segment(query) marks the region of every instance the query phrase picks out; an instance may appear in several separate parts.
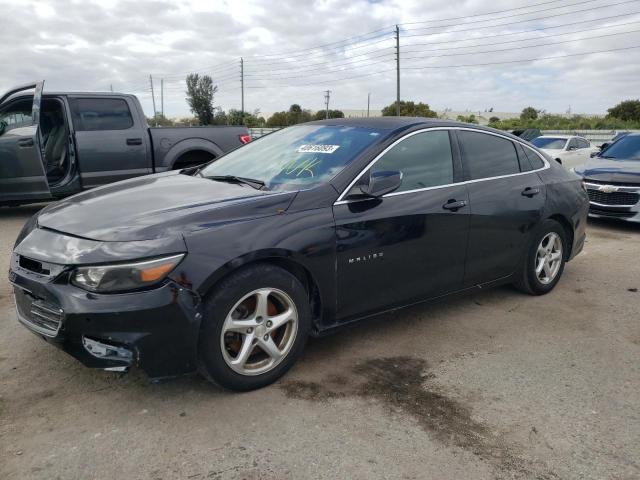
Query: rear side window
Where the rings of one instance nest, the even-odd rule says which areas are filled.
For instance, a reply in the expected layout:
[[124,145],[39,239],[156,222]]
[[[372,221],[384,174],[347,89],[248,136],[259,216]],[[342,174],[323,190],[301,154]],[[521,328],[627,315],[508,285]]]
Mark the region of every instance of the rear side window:
[[465,164],[466,171],[470,180],[480,179],[519,173],[520,169],[515,147],[512,141],[498,136],[483,133],[466,131],[460,131],[458,134]]
[[544,167],[544,162],[537,153],[533,150],[527,147],[522,147],[533,169],[536,170]]
[[72,99],[71,104],[75,127],[79,131],[120,130],[131,128],[133,124],[132,116],[126,101],[122,99],[104,98],[80,98],[76,99]]
[[449,135],[448,131],[440,130],[415,134],[397,144],[388,151],[372,167],[371,171],[400,171],[403,175],[402,183],[397,192],[406,191],[449,184],[453,183],[453,162]]
[[577,139],[579,149],[580,148],[589,148],[590,146],[590,142],[585,139],[579,139],[581,138]]

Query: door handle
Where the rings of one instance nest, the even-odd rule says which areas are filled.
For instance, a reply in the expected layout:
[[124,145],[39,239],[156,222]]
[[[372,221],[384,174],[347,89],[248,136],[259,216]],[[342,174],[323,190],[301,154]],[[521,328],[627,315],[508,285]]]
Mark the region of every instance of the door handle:
[[527,187],[520,193],[524,196],[531,198],[536,195],[540,193],[541,191],[539,188],[535,187]]
[[465,207],[468,203],[465,201],[457,201],[454,199],[452,199],[448,201],[443,205],[443,209],[454,211],[454,212],[461,208]]
[[142,139],[140,138],[129,138],[126,140],[126,144],[129,145],[133,146],[136,145],[142,145]]
[[18,142],[18,146],[23,147],[33,147],[34,145],[34,140],[31,138],[27,138],[25,139],[20,139]]

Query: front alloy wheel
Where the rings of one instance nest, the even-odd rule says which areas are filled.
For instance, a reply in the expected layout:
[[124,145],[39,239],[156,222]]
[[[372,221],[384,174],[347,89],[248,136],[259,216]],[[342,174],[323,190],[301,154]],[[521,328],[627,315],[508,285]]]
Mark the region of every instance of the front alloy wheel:
[[198,351],[201,372],[209,379],[222,386],[233,390],[242,391],[260,388],[273,382],[286,373],[302,353],[311,327],[311,309],[309,293],[298,277],[283,268],[267,263],[259,263],[244,267],[226,277],[206,298],[204,315],[201,326]]
[[243,375],[258,375],[269,371],[276,367],[289,352],[294,343],[298,328],[298,314],[293,300],[283,291],[273,288],[261,288],[251,292],[236,303],[226,317],[220,336],[221,347],[226,364],[234,371]]

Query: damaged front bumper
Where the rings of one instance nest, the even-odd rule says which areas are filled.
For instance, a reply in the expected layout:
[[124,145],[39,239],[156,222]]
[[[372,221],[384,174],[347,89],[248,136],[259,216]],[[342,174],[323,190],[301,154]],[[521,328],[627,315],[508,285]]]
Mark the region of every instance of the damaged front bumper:
[[194,372],[197,366],[197,340],[202,316],[200,299],[197,294],[172,280],[168,280],[158,287],[148,290],[118,294],[94,294],[71,285],[66,281],[64,274],[54,280],[22,269],[14,261],[8,277],[13,285],[18,320],[31,331],[49,343],[62,349],[89,367],[115,371],[125,371],[135,364],[144,370],[152,378],[168,377]]

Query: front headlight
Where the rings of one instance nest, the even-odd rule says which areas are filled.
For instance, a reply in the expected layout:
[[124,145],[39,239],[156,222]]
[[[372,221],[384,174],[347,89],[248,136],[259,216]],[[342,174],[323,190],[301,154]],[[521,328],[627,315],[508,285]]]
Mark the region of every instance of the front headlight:
[[107,293],[133,290],[153,285],[163,280],[180,262],[184,256],[184,253],[165,257],[129,263],[102,265],[77,267],[72,273],[71,282],[75,285],[86,290],[99,293]]

